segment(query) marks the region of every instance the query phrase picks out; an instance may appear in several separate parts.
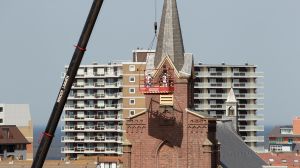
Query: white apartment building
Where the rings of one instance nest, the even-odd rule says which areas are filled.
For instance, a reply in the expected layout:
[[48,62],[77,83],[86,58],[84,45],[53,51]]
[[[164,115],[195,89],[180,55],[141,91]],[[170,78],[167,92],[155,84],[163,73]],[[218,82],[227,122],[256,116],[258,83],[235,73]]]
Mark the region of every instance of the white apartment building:
[[264,98],[263,94],[258,93],[258,89],[263,88],[263,86],[258,79],[263,77],[263,73],[256,72],[256,66],[247,64],[243,65],[228,65],[224,64],[218,65],[211,65],[199,64],[195,66],[195,72],[194,95],[195,110],[206,112],[212,116],[222,119],[222,117],[225,113],[226,109],[225,102],[231,88],[233,88],[238,104],[238,128],[240,136],[243,138],[244,142],[250,146],[254,150],[258,152],[264,149],[256,144],[260,142],[264,142],[264,136],[258,136],[257,133],[264,130],[264,126],[258,124],[257,122],[264,119],[263,115],[257,113],[258,111],[263,109],[263,105],[260,100]]
[[116,156],[122,154],[123,130],[122,103],[122,64],[112,63],[114,64],[96,65],[98,64],[88,65],[82,65],[79,69],[75,80],[64,109],[65,113],[63,117],[64,126],[62,128],[64,135],[61,140],[65,144],[61,151],[67,157],[73,158],[75,159],[81,156],[103,155],[108,156]]

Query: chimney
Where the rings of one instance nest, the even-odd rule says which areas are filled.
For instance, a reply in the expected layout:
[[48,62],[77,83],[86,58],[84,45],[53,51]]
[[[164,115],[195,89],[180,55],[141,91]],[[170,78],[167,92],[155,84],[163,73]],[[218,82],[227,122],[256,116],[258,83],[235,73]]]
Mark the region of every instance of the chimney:
[[293,134],[296,135],[300,135],[300,117],[295,117],[293,120]]

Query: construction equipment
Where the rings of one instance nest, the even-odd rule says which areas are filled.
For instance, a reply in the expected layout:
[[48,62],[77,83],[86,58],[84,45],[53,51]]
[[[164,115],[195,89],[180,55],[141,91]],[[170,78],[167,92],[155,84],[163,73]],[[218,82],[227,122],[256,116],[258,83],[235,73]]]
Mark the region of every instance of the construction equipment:
[[42,168],[49,149],[56,129],[60,118],[70,90],[75,79],[76,74],[79,67],[91,34],[101,8],[104,0],[94,0],[88,16],[84,27],[79,40],[76,46],[72,59],[70,63],[62,84],[61,88],[59,92],[46,128],[44,132],[36,154],[31,167],[34,168]]

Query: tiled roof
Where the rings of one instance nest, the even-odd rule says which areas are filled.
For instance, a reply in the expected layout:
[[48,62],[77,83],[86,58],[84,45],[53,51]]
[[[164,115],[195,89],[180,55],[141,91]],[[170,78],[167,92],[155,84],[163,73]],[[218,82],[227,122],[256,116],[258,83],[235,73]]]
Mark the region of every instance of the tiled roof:
[[300,166],[300,154],[295,153],[291,152],[287,153],[262,153],[258,154],[264,161],[270,165],[275,166],[288,166],[288,168],[295,168],[295,167],[299,168]]
[[20,131],[15,125],[3,125],[5,126],[0,126],[0,145],[7,144],[29,144],[29,143]]
[[260,168],[264,165],[266,165],[266,162],[265,162],[251,149],[246,145],[243,141],[235,132],[232,127],[232,122],[224,121],[218,121],[217,124],[217,138],[221,145],[220,148],[220,157],[221,164],[223,168]]

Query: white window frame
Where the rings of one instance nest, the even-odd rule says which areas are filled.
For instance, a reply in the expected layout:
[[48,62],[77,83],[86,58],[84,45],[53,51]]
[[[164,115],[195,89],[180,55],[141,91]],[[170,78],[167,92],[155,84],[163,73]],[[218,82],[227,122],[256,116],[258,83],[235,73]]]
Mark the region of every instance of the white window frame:
[[[131,105],[135,105],[136,101],[135,103],[135,99],[129,99],[129,104]],[[132,103],[132,101],[133,101],[133,102]]]
[[[133,83],[134,81],[135,83],[135,76],[129,76],[129,82]],[[132,79],[134,80],[131,80]]]
[[134,70],[135,72],[135,65],[129,65],[129,71],[133,72]]
[[129,92],[130,94],[134,94],[135,92],[135,88],[129,88]]

